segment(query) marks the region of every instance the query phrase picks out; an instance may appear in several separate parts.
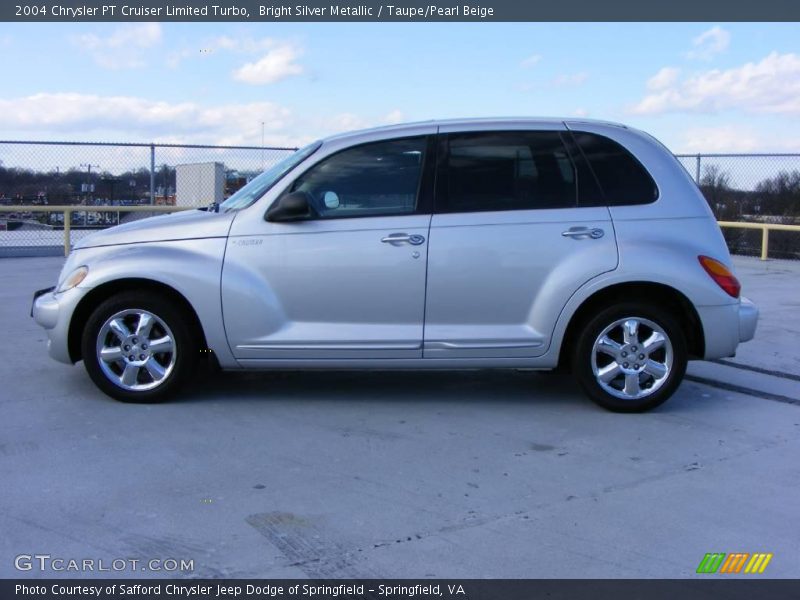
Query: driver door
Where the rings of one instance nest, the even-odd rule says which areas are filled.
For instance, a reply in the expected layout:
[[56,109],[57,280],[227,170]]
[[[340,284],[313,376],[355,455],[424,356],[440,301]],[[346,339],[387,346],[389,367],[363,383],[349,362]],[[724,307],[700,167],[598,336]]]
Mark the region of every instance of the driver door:
[[267,222],[262,215],[234,221],[227,247],[222,278],[222,302],[226,332],[233,353],[242,363],[281,359],[421,358],[430,206],[433,185],[431,136],[423,135],[401,139],[377,141],[347,148],[323,158],[294,180],[282,193],[305,192],[311,206],[309,217],[292,222]]

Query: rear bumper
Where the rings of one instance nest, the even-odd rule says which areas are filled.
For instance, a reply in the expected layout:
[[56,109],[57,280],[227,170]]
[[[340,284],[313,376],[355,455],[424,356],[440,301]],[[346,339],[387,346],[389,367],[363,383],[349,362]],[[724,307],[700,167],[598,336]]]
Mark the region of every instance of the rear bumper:
[[753,339],[756,330],[759,313],[757,306],[753,302],[746,298],[742,297],[740,303],[738,312],[739,322],[739,343],[746,342]]
[[705,353],[703,358],[707,360],[730,357],[735,355],[738,344],[752,339],[755,333],[758,317],[758,309],[748,298],[741,298],[740,302],[728,305],[696,307],[702,323],[705,343]]

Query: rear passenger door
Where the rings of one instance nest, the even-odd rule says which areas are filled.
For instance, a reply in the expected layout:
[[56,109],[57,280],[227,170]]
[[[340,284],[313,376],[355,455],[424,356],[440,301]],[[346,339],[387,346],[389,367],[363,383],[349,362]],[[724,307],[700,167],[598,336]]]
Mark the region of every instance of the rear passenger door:
[[465,131],[454,128],[441,127],[436,193],[436,212],[431,221],[424,335],[424,358],[537,357],[547,350],[557,317],[571,295],[588,280],[617,266],[617,247],[607,206],[579,206],[578,199],[579,187],[596,188],[598,183],[584,163],[568,131],[556,123],[536,130],[490,131]]

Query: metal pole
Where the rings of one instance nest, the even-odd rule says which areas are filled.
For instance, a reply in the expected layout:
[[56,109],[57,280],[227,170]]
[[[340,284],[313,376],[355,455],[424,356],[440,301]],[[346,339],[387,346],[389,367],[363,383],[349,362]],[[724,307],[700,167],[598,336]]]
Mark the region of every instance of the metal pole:
[[696,182],[699,186],[700,182],[701,166],[701,155],[698,153],[696,157],[696,171],[695,178]]
[[761,260],[766,262],[768,255],[769,232],[769,228],[765,226],[762,230],[762,239]]
[[155,204],[155,145],[151,143],[150,148],[150,204],[153,205]]
[[64,255],[67,256],[69,255],[71,243],[70,236],[71,216],[72,212],[68,209],[64,211]]

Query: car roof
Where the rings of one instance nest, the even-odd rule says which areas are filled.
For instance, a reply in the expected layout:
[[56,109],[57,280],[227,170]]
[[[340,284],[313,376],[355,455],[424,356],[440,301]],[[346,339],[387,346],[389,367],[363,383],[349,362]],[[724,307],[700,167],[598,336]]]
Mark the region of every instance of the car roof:
[[578,118],[536,117],[492,117],[485,118],[434,119],[430,120],[388,125],[351,131],[337,134],[324,138],[324,141],[343,140],[350,138],[357,138],[374,132],[403,134],[404,131],[417,129],[421,126],[476,126],[482,129],[486,127],[511,127],[544,125],[565,124],[570,127],[582,124],[597,126],[604,126],[628,129],[624,124],[608,121],[594,119]]

